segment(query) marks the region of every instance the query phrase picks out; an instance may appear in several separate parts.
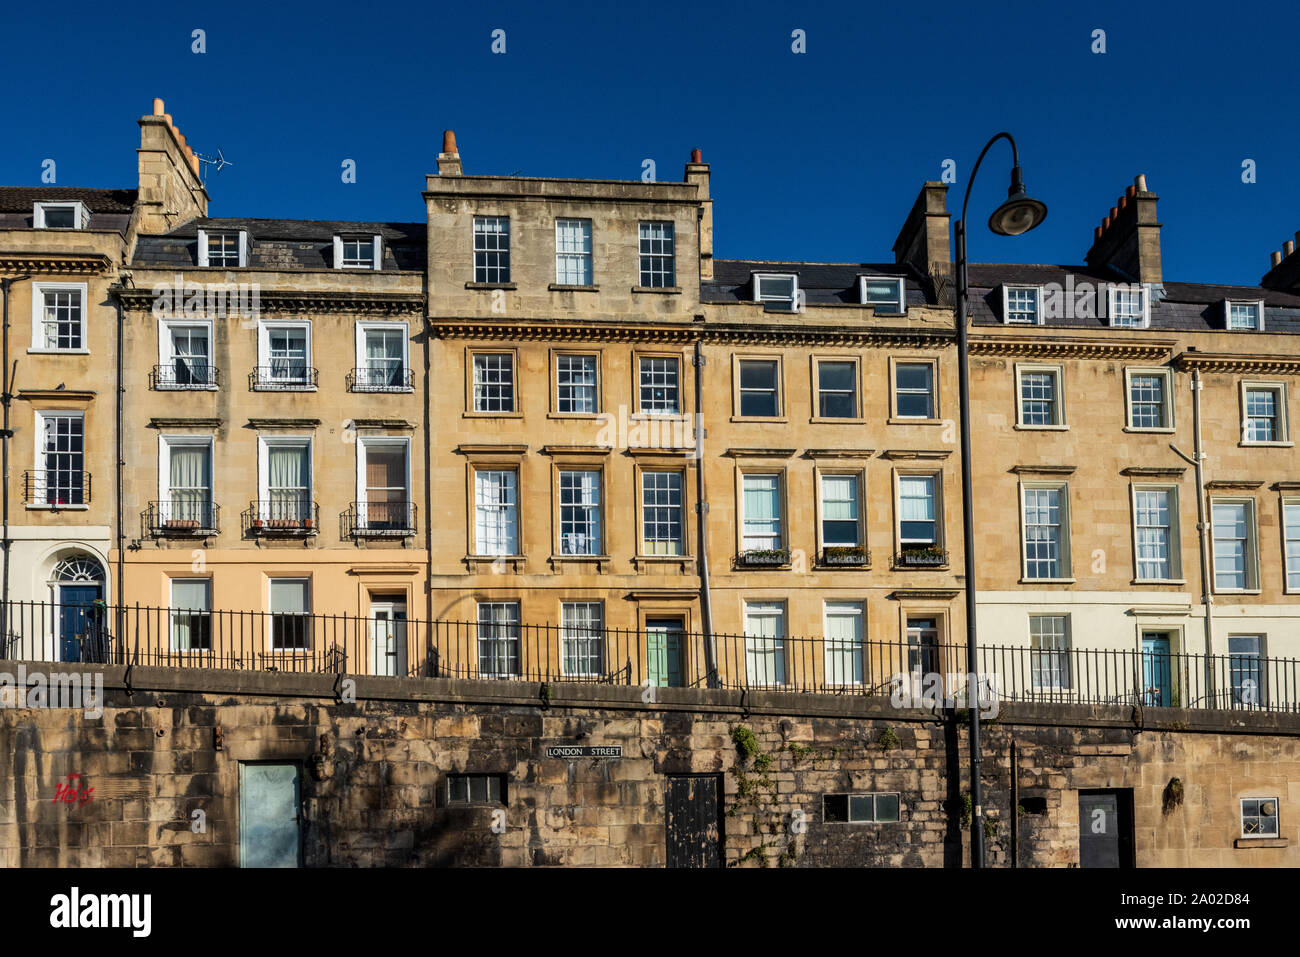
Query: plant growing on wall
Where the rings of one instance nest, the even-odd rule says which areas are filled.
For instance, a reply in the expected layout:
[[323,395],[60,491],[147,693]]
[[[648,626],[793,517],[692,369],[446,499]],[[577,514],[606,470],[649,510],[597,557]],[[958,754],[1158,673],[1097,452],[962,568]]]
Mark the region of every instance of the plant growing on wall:
[[[738,759],[733,769],[737,784],[735,798],[725,814],[730,818],[737,818],[746,807],[754,813],[753,834],[760,837],[765,830],[775,839],[769,840],[763,839],[749,849],[736,861],[734,866],[743,866],[751,862],[760,867],[769,867],[767,850],[779,847],[775,836],[783,832],[783,815],[775,804],[775,784],[771,773],[776,767],[776,758],[771,754],[764,752],[754,732],[747,725],[735,725],[730,728],[730,735],[738,754]],[[790,835],[777,860],[778,866],[787,867],[793,864],[798,854],[795,836]],[[765,810],[767,817],[766,826],[760,816]]]

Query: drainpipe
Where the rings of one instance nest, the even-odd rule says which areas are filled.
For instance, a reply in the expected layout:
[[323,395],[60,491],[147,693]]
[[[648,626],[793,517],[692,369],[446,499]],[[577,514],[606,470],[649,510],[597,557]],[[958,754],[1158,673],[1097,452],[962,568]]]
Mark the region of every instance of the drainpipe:
[[12,389],[16,372],[16,363],[12,373],[9,367],[9,295],[12,284],[30,277],[0,278],[3,301],[3,330],[0,348],[0,374],[4,374],[4,381],[0,389],[0,404],[3,408],[3,425],[0,429],[0,469],[3,473],[3,487],[0,491],[0,511],[2,515],[3,534],[0,544],[3,555],[2,583],[0,587],[0,648],[7,647],[9,631],[10,577],[10,561],[12,541],[10,535],[10,443],[13,436],[10,417],[11,413]]
[[1194,455],[1189,457],[1175,446],[1170,446],[1179,456],[1193,465],[1195,474],[1198,520],[1197,524],[1201,571],[1201,600],[1204,607],[1204,620],[1207,692],[1213,694],[1213,681],[1211,657],[1213,650],[1213,603],[1211,562],[1210,523],[1207,515],[1204,470],[1205,453],[1203,449],[1201,399],[1203,385],[1199,370],[1193,368],[1190,384],[1193,402],[1193,425]]
[[115,451],[115,518],[116,546],[118,555],[116,589],[117,595],[116,630],[121,651],[125,655],[125,638],[124,561],[124,540],[122,507],[123,485],[123,427],[124,377],[124,330],[123,309],[119,285],[115,299],[117,323],[116,336]]
[[699,339],[694,342],[694,374],[696,442],[695,448],[697,483],[697,521],[703,627],[706,649],[707,683],[710,688],[718,687],[719,683],[714,635],[707,544],[707,519],[709,507],[706,495],[704,449],[705,430],[703,411],[703,378],[705,362]]

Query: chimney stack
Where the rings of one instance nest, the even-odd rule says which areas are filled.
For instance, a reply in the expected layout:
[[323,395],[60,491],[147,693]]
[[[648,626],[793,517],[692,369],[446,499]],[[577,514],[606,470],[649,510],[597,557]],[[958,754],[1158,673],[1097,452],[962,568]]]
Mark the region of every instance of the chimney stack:
[[911,264],[923,275],[929,277],[939,274],[951,278],[952,260],[949,238],[949,214],[946,208],[947,185],[938,181],[925,181],[893,245],[896,264]]
[[1160,234],[1161,224],[1157,221],[1156,208],[1158,196],[1148,191],[1145,175],[1138,175],[1103,220],[1101,227],[1094,231],[1094,242],[1085,257],[1086,263],[1093,268],[1111,267],[1134,281],[1159,285],[1162,281]]
[[696,184],[697,194],[701,204],[698,222],[699,232],[700,278],[705,281],[714,278],[713,255],[713,202],[710,196],[710,166],[703,162],[701,149],[693,148],[690,154],[690,162],[685,166],[684,182]]
[[134,225],[135,233],[161,233],[189,220],[207,215],[209,197],[201,179],[199,160],[165,110],[164,100],[154,97],[151,114],[140,118],[141,144],[138,153],[138,210]]
[[1270,256],[1270,270],[1260,279],[1260,285],[1266,288],[1292,292],[1300,292],[1300,255],[1296,255],[1297,245],[1300,245],[1300,232],[1296,232],[1294,239],[1288,239],[1282,245],[1281,251],[1273,251]]
[[442,151],[437,158],[437,163],[439,175],[450,176],[458,176],[463,175],[462,165],[456,142],[454,130],[445,130],[443,136],[443,144]]

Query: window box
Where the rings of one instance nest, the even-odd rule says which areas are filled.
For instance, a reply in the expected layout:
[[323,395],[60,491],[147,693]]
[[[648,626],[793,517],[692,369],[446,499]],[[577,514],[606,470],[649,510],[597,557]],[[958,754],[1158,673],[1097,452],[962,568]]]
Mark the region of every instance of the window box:
[[776,566],[789,564],[789,549],[750,549],[739,552],[737,556],[737,564],[748,566]]
[[862,546],[826,546],[823,550],[821,563],[825,565],[848,566],[864,566],[870,564],[870,551]]
[[948,553],[946,549],[933,545],[912,547],[904,546],[896,556],[895,562],[898,567],[931,567],[948,565]]

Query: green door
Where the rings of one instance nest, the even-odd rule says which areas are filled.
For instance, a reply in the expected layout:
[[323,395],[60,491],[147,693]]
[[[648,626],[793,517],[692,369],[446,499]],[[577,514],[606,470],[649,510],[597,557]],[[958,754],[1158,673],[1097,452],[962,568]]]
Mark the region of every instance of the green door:
[[300,782],[298,765],[293,763],[240,763],[240,843],[242,867],[275,868],[295,868],[301,866],[300,815]]
[[658,686],[683,687],[683,627],[680,619],[648,619],[646,625],[648,677],[650,684]]

